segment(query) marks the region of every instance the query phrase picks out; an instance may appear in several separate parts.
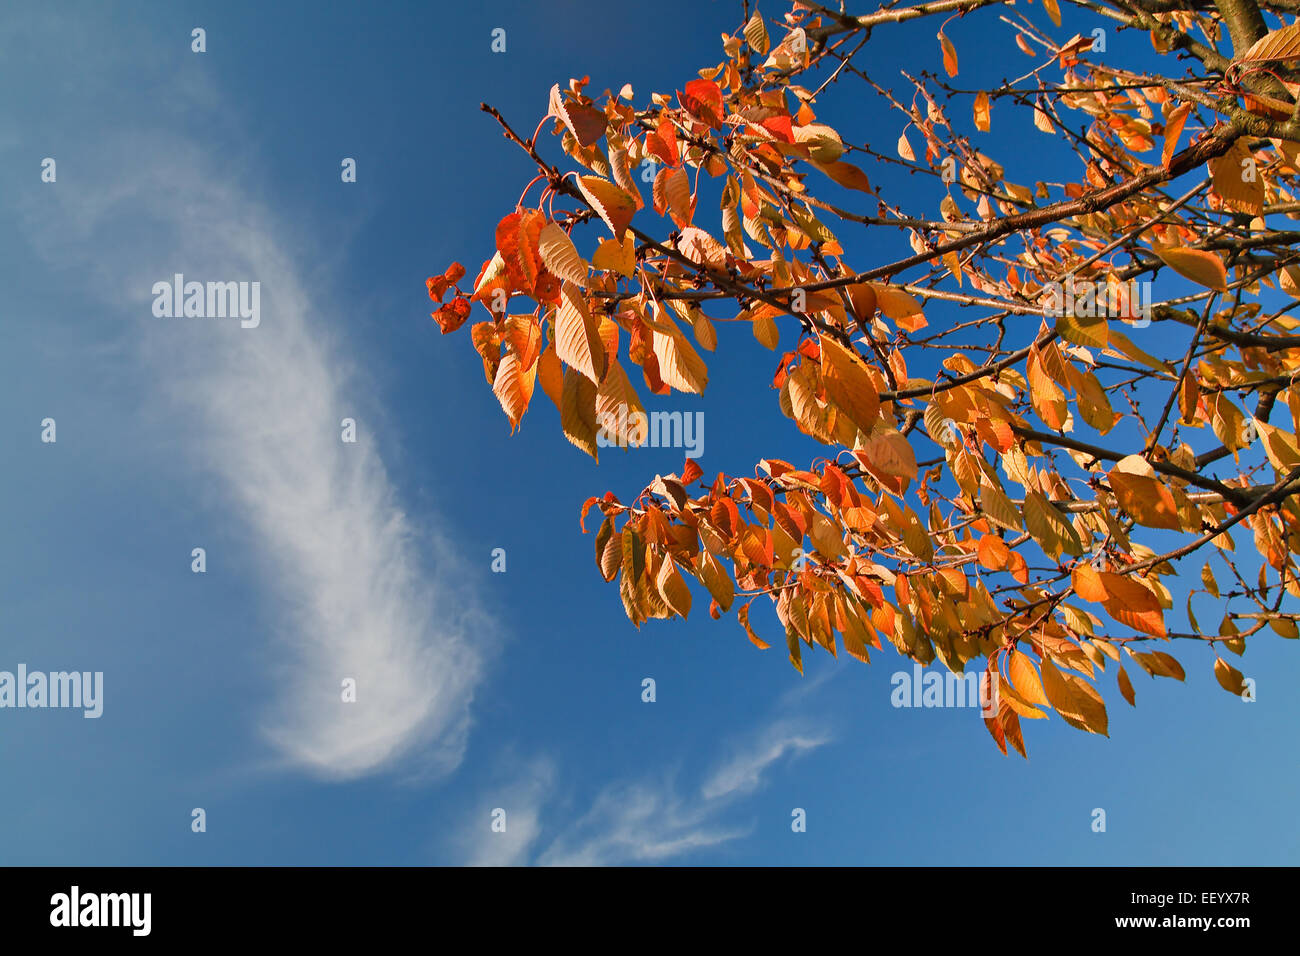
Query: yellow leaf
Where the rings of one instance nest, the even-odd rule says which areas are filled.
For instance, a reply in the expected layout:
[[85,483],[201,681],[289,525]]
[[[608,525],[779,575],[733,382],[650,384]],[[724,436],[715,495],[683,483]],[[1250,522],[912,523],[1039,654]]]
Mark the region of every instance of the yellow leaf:
[[1298,628],[1295,620],[1288,617],[1271,617],[1268,621],[1270,628],[1276,633],[1285,638],[1292,639],[1297,639],[1300,635],[1300,628]]
[[889,429],[871,436],[857,453],[858,460],[878,479],[899,478],[903,483],[891,482],[891,486],[900,491],[906,483],[916,478],[917,470],[915,455],[906,438],[896,429]]
[[1215,677],[1222,687],[1230,693],[1240,696],[1246,692],[1246,686],[1241,672],[1221,658],[1217,657],[1214,666]]
[[1041,131],[1050,134],[1055,134],[1055,128],[1050,117],[1041,107],[1034,106],[1034,125]]
[[896,321],[905,319],[922,314],[922,308],[918,300],[909,294],[889,284],[873,283],[869,286],[875,294],[875,303],[885,316]]
[[779,340],[779,331],[774,319],[765,313],[755,315],[752,321],[753,334],[760,343],[770,350],[775,350]]
[[1154,370],[1162,373],[1168,371],[1164,363],[1139,348],[1126,336],[1115,328],[1111,327],[1108,331],[1108,343],[1109,347],[1126,356]]
[[691,604],[691,594],[673,559],[665,558],[656,577],[656,587],[671,610],[684,619],[688,617]]
[[579,288],[567,281],[561,288],[561,303],[557,311],[555,331],[555,344],[558,357],[587,377],[594,385],[598,385],[605,375],[608,357],[605,346],[599,335],[599,324],[590,313],[584,296]]
[[1125,650],[1138,664],[1152,676],[1159,676],[1171,678],[1181,681],[1185,680],[1185,672],[1179,663],[1169,654],[1162,652],[1139,652],[1126,645]]
[[1058,7],[1057,0],[1043,0],[1044,7],[1050,18],[1055,26],[1061,27],[1061,15]]
[[1201,572],[1201,579],[1207,591],[1217,598],[1220,596],[1218,585],[1209,562],[1207,561],[1204,565]]
[[593,258],[592,264],[597,269],[613,271],[632,279],[635,271],[635,247],[632,237],[626,235],[622,243],[613,239],[602,240]]
[[1045,695],[1052,706],[1070,726],[1108,737],[1107,716],[1104,703],[1095,689],[1079,675],[1059,670],[1048,658],[1042,661],[1042,682]]
[[982,485],[980,491],[980,505],[987,517],[995,523],[1008,530],[1018,533],[1022,530],[1023,524],[1019,512],[1004,493],[986,480]]
[[846,188],[870,193],[871,189],[867,175],[858,167],[846,161],[822,162],[812,161],[814,165],[839,185]]
[[702,312],[696,311],[692,320],[692,325],[696,340],[705,350],[714,351],[717,343],[716,332],[711,322]]
[[[1161,605],[1155,594],[1141,583],[1127,576],[1110,572],[1098,572],[1086,566],[1081,566],[1075,570],[1074,580],[1077,589],[1081,580],[1091,581],[1095,574],[1095,587],[1099,587],[1103,596],[1101,602],[1107,611],[1115,620],[1132,628],[1157,637],[1166,637],[1166,630]],[[1086,600],[1096,600],[1079,589],[1080,596]],[[1089,584],[1088,590],[1093,593],[1093,585]]]
[[643,405],[621,364],[615,358],[610,364],[607,372],[597,391],[595,412],[599,439],[603,438],[603,445],[625,448],[630,446],[637,447],[644,445],[648,438],[648,422]]
[[1247,143],[1248,136],[1237,139],[1226,154],[1210,161],[1213,192],[1221,198],[1228,207],[1238,212],[1258,216],[1263,212],[1265,196],[1265,186],[1252,152]]
[[656,356],[662,381],[678,391],[701,394],[707,384],[707,367],[693,347],[674,326],[667,333],[656,328],[653,332],[653,349]]
[[714,556],[705,550],[700,553],[698,575],[714,599],[725,613],[730,608],[734,600],[734,585],[731,577]]
[[1108,323],[1103,315],[1089,316],[1079,316],[1063,313],[1056,317],[1056,330],[1067,340],[1086,347],[1105,348],[1108,344]]
[[1010,551],[1006,543],[995,534],[989,533],[981,536],[977,548],[977,553],[980,564],[987,569],[995,571],[1003,570],[1007,566],[1010,555]]
[[545,225],[539,236],[539,254],[543,262],[549,270],[562,280],[584,287],[587,283],[589,271],[587,263],[583,260],[567,233],[557,224],[552,222]]
[[915,161],[916,157],[904,131],[900,136],[897,146],[897,151],[900,157],[910,162]]
[[745,25],[743,32],[748,43],[758,54],[767,54],[769,47],[769,38],[761,15],[756,10]]
[[1046,554],[1058,561],[1063,552],[1078,556],[1083,550],[1076,531],[1057,508],[1052,505],[1040,492],[1027,490],[1023,509],[1027,529]]
[[596,436],[597,428],[595,410],[597,387],[590,379],[573,368],[569,368],[564,371],[562,397],[560,405],[562,427],[566,438],[573,444],[598,460]]

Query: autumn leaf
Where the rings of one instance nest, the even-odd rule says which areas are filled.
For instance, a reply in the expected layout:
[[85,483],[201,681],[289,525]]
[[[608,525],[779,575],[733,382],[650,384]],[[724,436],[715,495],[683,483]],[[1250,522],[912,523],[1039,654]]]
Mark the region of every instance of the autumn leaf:
[[604,377],[608,362],[608,356],[599,335],[599,324],[592,316],[581,290],[571,283],[566,282],[561,291],[561,304],[556,313],[555,337],[556,353],[561,360],[587,377],[594,385],[598,385]]
[[820,339],[821,346],[823,378],[827,392],[838,408],[844,412],[855,425],[865,433],[869,434],[875,426],[879,413],[879,402],[875,380],[861,360],[832,337],[825,336]]
[[550,95],[550,113],[560,118],[573,134],[581,146],[589,146],[598,140],[605,132],[607,121],[603,112],[588,105],[571,102],[566,103],[558,84],[552,87]]
[[675,326],[667,331],[654,330],[654,352],[658,365],[659,375],[666,384],[679,391],[702,395],[707,384],[708,378],[706,365],[695,350]]
[[469,301],[462,296],[456,296],[451,301],[434,312],[432,316],[439,326],[443,335],[452,332],[459,328],[466,320],[470,314],[471,308]]
[[680,93],[680,100],[683,106],[692,116],[716,129],[722,126],[724,115],[724,100],[722,92],[716,83],[703,79],[695,79],[686,83],[684,92]]
[[1237,696],[1243,696],[1247,691],[1242,673],[1220,657],[1216,657],[1214,667],[1215,676],[1220,685],[1228,692]]
[[531,399],[537,372],[536,364],[525,369],[516,354],[512,352],[506,354],[499,365],[493,386],[493,390],[510,422],[512,434],[518,425]]
[[1222,292],[1227,290],[1226,270],[1221,259],[1212,252],[1186,248],[1156,248],[1154,253],[1179,274],[1203,286]]
[[990,131],[990,117],[991,111],[989,94],[981,89],[976,95],[973,109],[975,126],[979,131],[986,132]]
[[573,444],[598,460],[596,408],[597,387],[584,375],[573,368],[567,368],[563,374],[562,393],[560,406],[562,427],[566,438]]
[[580,190],[587,201],[610,229],[615,239],[621,242],[636,211],[637,206],[635,198],[625,190],[605,180],[595,176],[581,176],[578,180]]
[[1145,526],[1178,531],[1182,529],[1182,523],[1172,494],[1166,485],[1156,479],[1122,472],[1117,469],[1109,472],[1108,481],[1121,507],[1139,523]]
[[1031,660],[1022,652],[1013,649],[1010,656],[1009,675],[1018,694],[1030,704],[1047,705],[1049,701]]
[[586,286],[589,272],[588,264],[582,259],[567,233],[555,223],[548,223],[542,230],[539,237],[538,248],[541,259],[548,269],[562,280],[580,286]]
[[[1114,663],[1112,693],[1135,705],[1130,666],[1166,680],[1186,679],[1177,642],[1213,642],[1240,656],[1248,643],[1300,640],[1294,558],[1300,551],[1300,313],[1300,267],[1289,260],[1300,149],[1288,126],[1299,94],[1300,26],[1281,24],[1225,66],[1175,46],[1177,9],[1142,24],[1156,55],[1100,47],[1084,30],[1060,43],[1023,18],[988,19],[1036,63],[1021,97],[987,82],[951,89],[959,55],[946,30],[963,15],[946,4],[909,6],[905,21],[928,18],[939,44],[917,48],[900,20],[858,9],[833,15],[794,4],[785,14],[751,8],[696,69],[589,96],[589,77],[551,88],[546,116],[507,117],[486,106],[522,167],[487,184],[517,204],[494,221],[459,223],[454,237],[481,265],[471,289],[459,264],[425,280],[439,328],[455,331],[478,302],[491,314],[470,328],[472,379],[481,371],[515,433],[539,383],[557,409],[565,439],[595,458],[600,447],[689,442],[693,431],[649,426],[642,395],[703,394],[717,355],[710,434],[759,436],[752,464],[706,474],[693,453],[677,477],[637,453],[613,477],[623,487],[588,500],[602,512],[593,558],[633,627],[690,613],[693,577],[707,594],[710,620],[735,613],[751,643],[767,648],[750,623],[753,599],[774,610],[796,670],[816,651],[870,663],[872,648],[952,671],[1005,675],[996,712],[982,716],[1000,751],[1026,754],[1025,729],[1054,710],[1076,729],[1108,734],[1099,678]],[[969,94],[974,130],[989,134],[995,98],[1008,129],[1033,126],[1063,148],[1026,149],[1017,137],[969,136],[950,108]],[[552,465],[545,457],[506,463],[541,488]],[[1235,694],[1247,680],[1218,657],[1215,679]],[[909,68],[901,78],[868,67],[902,50]],[[699,23],[678,17],[675,37],[690,47]],[[1050,30],[1061,26],[1060,0],[1044,0]],[[1208,600],[1220,614],[1218,632],[1201,630]]]
[[633,278],[635,267],[635,247],[631,237],[626,237],[621,244],[618,240],[608,239],[602,241],[592,259],[592,265],[597,269],[617,272],[627,278]]
[[1083,678],[1070,672],[1059,670],[1050,660],[1044,659],[1042,663],[1042,682],[1046,699],[1062,718],[1072,726],[1088,732],[1108,736],[1107,716],[1104,704],[1098,692]]
[[938,37],[941,46],[943,63],[945,69],[950,77],[956,76],[958,72],[958,60],[956,50],[949,38],[940,30]]

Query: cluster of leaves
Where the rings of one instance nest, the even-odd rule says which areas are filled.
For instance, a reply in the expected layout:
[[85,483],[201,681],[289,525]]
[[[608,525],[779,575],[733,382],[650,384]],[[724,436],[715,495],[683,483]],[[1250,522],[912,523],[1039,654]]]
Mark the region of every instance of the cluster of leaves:
[[[1081,34],[1059,43],[1021,11],[996,0],[935,0],[858,16],[799,1],[778,24],[746,11],[717,65],[637,108],[632,89],[590,97],[585,78],[551,90],[548,114],[530,140],[485,106],[539,172],[495,230],[495,251],[465,293],[459,264],[428,283],[443,333],[459,328],[478,301],[491,317],[470,327],[486,378],[515,430],[540,382],[570,443],[597,458],[600,429],[618,446],[645,442],[644,409],[629,364],[652,395],[703,392],[719,323],[746,323],[759,343],[779,354],[773,382],[782,414],[833,452],[806,468],[764,457],[750,477],[705,479],[693,461],[678,475],[658,476],[628,505],[611,493],[585,502],[601,511],[595,559],[634,623],[689,614],[692,576],[708,594],[713,618],[732,612],[757,646],[749,608],[759,596],[773,603],[795,668],[812,645],[865,660],[886,642],[913,660],[999,674],[999,712],[985,720],[998,747],[1026,752],[1020,722],[1055,712],[1071,725],[1105,735],[1107,710],[1093,681],[1112,663],[1125,700],[1136,701],[1124,659],[1153,676],[1184,678],[1176,658],[1143,643],[1181,638],[1208,644],[1220,685],[1240,695],[1246,679],[1218,650],[1243,654],[1246,638],[1265,629],[1297,638],[1296,616],[1282,602],[1299,594],[1300,341],[1290,309],[1300,288],[1296,188],[1300,170],[1300,25],[1266,26],[1262,11],[1289,11],[1291,1],[1072,0],[1088,16],[1149,33],[1155,51],[1189,62],[1179,77],[1111,66]],[[1078,181],[1019,184],[947,112],[949,101],[968,99],[973,130],[987,134],[1003,104],[1077,154]],[[986,7],[1003,7],[1017,46],[1037,63],[1024,78],[989,89],[961,90],[949,21]],[[946,76],[905,74],[907,95],[878,82],[856,58],[876,31],[939,16],[938,53]],[[893,156],[831,128],[815,112],[826,88],[853,80],[904,123]],[[854,268],[831,225],[906,237],[908,251],[891,262]],[[862,166],[920,173],[934,183],[938,216],[924,212],[927,189],[909,187],[910,214],[888,200]],[[1170,354],[1150,355],[1130,335],[1147,317],[1125,293],[1144,275],[1176,292],[1150,305],[1148,342],[1178,342]],[[1191,608],[1198,592],[1224,602],[1218,632],[1203,634]],[[537,138],[549,121],[572,171],[542,157]],[[1206,554],[1198,584],[1178,585],[1177,561]],[[1190,632],[1169,628],[1175,591],[1185,592]],[[1067,308],[1049,307],[1067,282],[1088,291]],[[1254,535],[1243,567],[1232,529]],[[1183,176],[1196,180],[1181,196],[1165,189]],[[716,216],[700,208],[704,193],[720,197]],[[1042,0],[1049,19],[1060,27],[1057,0]],[[1237,56],[1221,54],[1225,27]],[[524,199],[544,183],[537,206]]]

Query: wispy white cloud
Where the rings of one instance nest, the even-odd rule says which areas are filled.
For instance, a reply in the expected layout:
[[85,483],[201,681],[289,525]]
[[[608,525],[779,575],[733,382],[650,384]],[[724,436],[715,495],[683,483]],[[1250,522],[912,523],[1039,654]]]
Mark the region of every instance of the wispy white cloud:
[[[556,785],[557,774],[554,762],[547,758],[540,757],[512,767],[512,779],[488,793],[489,800],[474,808],[472,824],[459,832],[456,851],[465,864],[475,866],[512,866],[527,863],[535,844],[542,834],[541,809],[550,798]],[[497,810],[504,811],[503,828],[497,831],[492,828],[495,819],[493,815]]]
[[707,800],[716,800],[751,793],[761,785],[763,774],[775,763],[788,754],[795,754],[822,746],[831,739],[825,733],[807,729],[794,722],[782,722],[773,726],[765,733],[756,737],[717,770],[704,784],[701,795]]
[[[255,569],[272,614],[273,697],[261,729],[284,760],[323,777],[349,778],[388,767],[404,755],[421,755],[420,769],[447,770],[459,763],[465,744],[471,702],[491,635],[449,545],[405,514],[381,457],[364,378],[345,361],[340,315],[309,291],[304,253],[313,244],[246,192],[239,175],[197,143],[147,129],[113,132],[85,131],[78,149],[98,162],[64,178],[27,209],[26,234],[56,268],[78,267],[102,295],[106,320],[123,322],[123,340],[135,343],[154,396],[187,436],[187,450],[248,535],[249,554],[237,559]],[[261,325],[242,329],[238,319],[155,318],[151,311],[153,282],[168,281],[175,272],[194,280],[261,282]],[[341,442],[340,421],[349,416],[358,421],[357,443]],[[340,684],[348,677],[357,681],[357,703],[343,703]]]
[[471,829],[477,836],[461,846],[470,862],[509,865],[531,862],[541,865],[582,866],[662,863],[747,836],[753,827],[734,822],[736,804],[762,787],[768,773],[783,757],[809,751],[829,742],[829,736],[792,719],[774,721],[745,741],[708,774],[698,793],[680,790],[675,775],[614,783],[599,791],[588,809],[571,824],[561,824],[562,814],[544,809],[555,802],[553,774],[542,778],[532,773],[509,792],[514,809],[510,818],[524,820],[526,840],[517,838],[507,845],[504,834],[490,832],[485,824]]
[[745,835],[750,830],[725,824],[718,818],[725,805],[717,801],[685,799],[678,794],[672,776],[662,780],[611,785],[598,794],[591,807],[573,826],[551,841],[535,862],[541,865],[584,866],[663,862],[691,851],[721,844]]

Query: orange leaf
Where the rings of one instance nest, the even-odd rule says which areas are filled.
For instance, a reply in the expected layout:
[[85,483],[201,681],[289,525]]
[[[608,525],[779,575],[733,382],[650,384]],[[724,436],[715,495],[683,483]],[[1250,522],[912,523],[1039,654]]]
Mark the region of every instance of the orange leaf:
[[1218,291],[1227,291],[1227,278],[1226,269],[1222,260],[1212,252],[1178,247],[1153,249],[1157,256],[1178,273],[1199,284]]
[[684,92],[679,93],[679,100],[683,106],[692,116],[715,129],[722,127],[724,116],[724,101],[722,92],[718,85],[710,80],[696,79],[686,83]]
[[950,77],[956,76],[958,72],[958,60],[955,48],[947,36],[940,30],[937,36],[940,41],[944,68]]
[[579,188],[592,207],[612,231],[614,238],[621,241],[635,213],[637,205],[635,198],[625,190],[597,176],[581,176],[579,180]]

